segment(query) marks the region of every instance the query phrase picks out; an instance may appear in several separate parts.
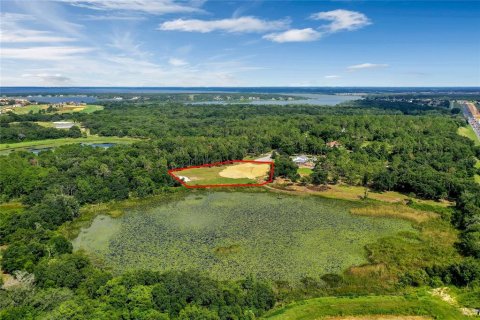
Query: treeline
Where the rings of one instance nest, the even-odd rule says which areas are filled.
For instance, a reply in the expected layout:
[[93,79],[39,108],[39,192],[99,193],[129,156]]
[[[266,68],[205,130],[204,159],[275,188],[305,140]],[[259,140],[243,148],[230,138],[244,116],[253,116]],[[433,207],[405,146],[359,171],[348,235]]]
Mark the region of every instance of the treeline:
[[4,123],[0,124],[0,143],[14,143],[18,142],[48,139],[55,139],[68,137],[73,138],[77,138],[82,136],[81,129],[77,126],[73,126],[68,129],[59,129],[41,126],[33,122],[21,122],[19,123]]
[[50,152],[42,152],[37,156],[28,152],[17,152],[0,158],[0,200],[19,198],[28,204],[34,204],[49,194],[63,194],[75,197],[82,204],[125,199],[130,196],[144,197],[178,184],[167,172],[170,168],[236,159],[242,159],[247,153],[249,140],[242,138],[233,139],[219,138],[170,138],[162,140],[140,142],[130,146],[120,145],[107,149],[78,145],[61,146]]
[[[472,188],[473,183],[475,156],[480,157],[480,149],[456,133],[459,126],[464,125],[464,120],[449,116],[415,116],[372,114],[355,114],[360,108],[304,106],[237,106],[130,105],[114,103],[93,115],[75,114],[92,132],[102,135],[134,136],[151,139],[128,146],[119,146],[106,150],[75,146],[64,147],[36,156],[30,154],[10,155],[21,159],[0,158],[0,194],[3,199],[22,197],[37,199],[50,192],[59,192],[76,197],[80,203],[100,202],[112,199],[124,199],[130,195],[144,196],[175,184],[166,173],[169,168],[242,158],[249,154],[260,154],[274,149],[284,156],[303,153],[315,155],[318,160],[314,176],[316,183],[343,183],[368,186],[380,191],[391,190],[415,194],[428,199],[446,198],[456,200],[464,191]],[[23,119],[21,116],[9,114],[0,117],[3,124],[12,125],[9,121]],[[29,121],[45,115],[24,115]],[[332,148],[326,143],[335,143]]]
[[[407,115],[416,115],[428,113],[457,114],[459,111],[459,109],[453,110],[449,110],[449,100],[439,100],[436,105],[431,105],[426,103],[421,100],[417,99],[410,99],[407,101],[392,101],[387,98],[379,97],[367,97],[367,98],[350,102],[347,104],[363,108],[376,108],[386,110],[396,110],[401,112]],[[402,98],[399,95],[398,99]],[[408,98],[404,98],[405,100]]]

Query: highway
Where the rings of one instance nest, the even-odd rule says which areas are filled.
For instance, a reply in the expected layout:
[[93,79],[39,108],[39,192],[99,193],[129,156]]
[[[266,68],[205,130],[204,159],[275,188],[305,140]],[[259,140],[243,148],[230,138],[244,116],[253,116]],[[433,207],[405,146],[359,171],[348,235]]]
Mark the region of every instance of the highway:
[[472,127],[478,138],[480,139],[480,113],[476,107],[474,103],[466,101],[457,101],[464,106],[461,108],[463,109],[463,113],[469,123]]

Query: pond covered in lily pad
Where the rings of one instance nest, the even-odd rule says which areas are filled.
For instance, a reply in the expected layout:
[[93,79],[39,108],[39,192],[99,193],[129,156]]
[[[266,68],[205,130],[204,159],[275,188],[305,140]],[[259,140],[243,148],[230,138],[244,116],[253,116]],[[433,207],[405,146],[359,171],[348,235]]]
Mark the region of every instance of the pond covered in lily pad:
[[365,245],[383,237],[406,231],[415,231],[409,223],[403,220],[355,216],[350,214],[349,209],[360,204],[309,196],[305,197],[281,195],[267,192],[206,192],[192,194],[180,199],[131,208],[123,215],[117,218],[104,215],[97,216],[89,227],[81,230],[80,235],[73,241],[75,250],[82,249],[116,271],[146,268],[164,271],[198,269],[220,279],[240,279],[252,274],[258,277],[279,280],[297,281],[306,276],[317,278],[326,273],[338,273],[353,265],[366,263]]

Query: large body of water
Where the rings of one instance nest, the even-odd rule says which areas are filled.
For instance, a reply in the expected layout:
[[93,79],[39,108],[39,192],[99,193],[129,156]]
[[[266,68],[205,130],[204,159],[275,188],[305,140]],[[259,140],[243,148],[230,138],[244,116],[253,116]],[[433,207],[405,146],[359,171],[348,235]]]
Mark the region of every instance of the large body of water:
[[0,87],[0,95],[5,94],[13,95],[36,94],[76,94],[91,95],[105,93],[212,93],[216,92],[225,93],[260,93],[293,94],[297,93],[304,94],[334,94],[357,93],[383,93],[394,92],[398,93],[407,92],[415,92],[420,93],[424,92],[439,93],[449,93],[453,92],[472,93],[476,93],[480,92],[480,87]]
[[414,231],[409,223],[401,220],[356,216],[349,214],[349,209],[355,205],[348,202],[311,197],[300,197],[261,192],[254,193],[234,192],[202,192],[168,201],[163,199],[157,203],[130,209],[122,216],[118,218],[102,215],[96,217],[90,227],[83,229],[73,243],[75,250],[84,249],[90,254],[101,260],[115,271],[122,271],[142,268],[162,271],[198,269],[220,279],[240,279],[252,274],[258,277],[295,282],[306,276],[317,278],[326,273],[341,272],[350,266],[366,263],[365,244],[376,242],[379,238],[405,231]]
[[361,96],[355,95],[336,95],[314,94],[295,94],[295,96],[303,97],[306,99],[290,100],[254,100],[246,102],[239,102],[217,101],[209,101],[193,102],[189,104],[218,104],[222,105],[231,104],[241,104],[264,105],[289,105],[296,104],[319,105],[334,105],[348,101],[356,100],[361,98]]

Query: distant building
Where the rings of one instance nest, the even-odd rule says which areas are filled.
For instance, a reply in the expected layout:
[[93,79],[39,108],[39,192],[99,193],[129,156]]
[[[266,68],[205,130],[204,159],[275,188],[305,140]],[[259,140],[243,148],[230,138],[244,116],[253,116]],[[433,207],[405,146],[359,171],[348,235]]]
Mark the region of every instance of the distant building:
[[304,155],[300,155],[295,157],[291,160],[297,164],[306,164],[304,163],[308,162],[308,157]]

